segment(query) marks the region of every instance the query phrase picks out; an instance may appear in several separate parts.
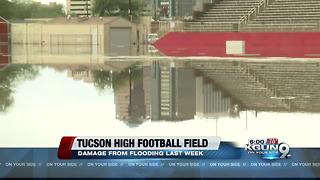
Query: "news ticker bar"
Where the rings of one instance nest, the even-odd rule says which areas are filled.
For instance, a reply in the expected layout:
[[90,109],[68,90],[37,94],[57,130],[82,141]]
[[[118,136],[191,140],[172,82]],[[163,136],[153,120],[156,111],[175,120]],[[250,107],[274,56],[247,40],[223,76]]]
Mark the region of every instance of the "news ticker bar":
[[196,161],[191,161],[193,160],[180,162],[174,161],[164,161],[158,162],[150,160],[151,161],[146,161],[128,162],[124,161],[116,162],[118,161],[102,162],[0,162],[0,167],[4,168],[5,167],[23,168],[38,167],[45,167],[49,168],[51,167],[55,168],[78,167],[219,167],[223,168],[232,167],[255,167],[259,168],[278,167],[291,167],[304,168],[309,167],[320,168],[320,162],[254,162],[232,161],[226,161],[228,162],[223,161],[219,162],[220,161],[200,161],[202,162]]
[[[23,171],[32,177],[88,177],[88,176],[97,178],[112,177],[124,178],[125,177],[149,177],[150,174],[153,177],[166,177],[173,174],[178,175],[175,177],[218,177],[231,176],[235,178],[242,177],[315,177],[314,173],[320,170],[320,148],[294,148],[290,149],[291,157],[282,159],[270,160],[263,159],[260,154],[250,153],[243,148],[237,147],[233,144],[229,142],[221,142],[217,151],[211,151],[215,153],[216,159],[180,159],[176,158],[168,159],[162,159],[158,158],[154,159],[147,158],[143,159],[88,159],[62,160],[57,158],[58,148],[0,148],[0,177],[18,177]],[[136,172],[146,172],[142,174]]]
[[58,157],[61,159],[134,159],[163,158],[211,159],[216,157],[217,153],[216,152],[219,148],[221,139],[217,137],[142,137],[134,136],[136,137],[62,137],[58,151]]

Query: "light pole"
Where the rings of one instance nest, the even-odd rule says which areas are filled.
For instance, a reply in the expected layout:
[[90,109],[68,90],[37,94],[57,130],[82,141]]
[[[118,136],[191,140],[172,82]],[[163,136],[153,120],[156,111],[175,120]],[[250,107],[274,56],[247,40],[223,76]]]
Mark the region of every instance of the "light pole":
[[133,21],[132,12],[132,0],[129,0],[129,18],[131,22]]
[[89,5],[88,0],[86,0],[85,3],[86,3],[85,6],[86,16],[89,17]]
[[154,0],[153,4],[154,12],[154,20],[157,20],[157,2],[158,1]]

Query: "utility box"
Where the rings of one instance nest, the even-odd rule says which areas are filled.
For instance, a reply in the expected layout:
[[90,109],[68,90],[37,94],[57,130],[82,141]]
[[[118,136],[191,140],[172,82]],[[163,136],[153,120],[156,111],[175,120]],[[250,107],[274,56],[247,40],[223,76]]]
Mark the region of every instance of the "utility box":
[[245,41],[226,41],[226,54],[229,55],[244,55],[245,53]]

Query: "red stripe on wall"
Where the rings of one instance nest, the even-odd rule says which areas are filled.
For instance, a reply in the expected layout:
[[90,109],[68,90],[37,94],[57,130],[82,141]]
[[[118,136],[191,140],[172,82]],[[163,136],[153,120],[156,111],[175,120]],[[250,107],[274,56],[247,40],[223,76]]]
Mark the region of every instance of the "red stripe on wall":
[[249,56],[276,57],[320,57],[320,32],[246,32],[241,32],[237,33],[227,32],[171,32],[157,41],[154,45],[157,48],[166,55],[171,56],[205,56],[226,57],[231,56],[226,54],[226,41],[238,40],[245,41],[245,54]]
[[8,45],[0,45],[0,65],[4,65],[9,63],[9,58],[8,53],[9,49],[8,51]]
[[8,57],[9,51],[9,36],[8,34],[9,24],[4,20],[0,17],[0,65],[2,66],[9,63],[9,55]]
[[3,34],[8,33],[8,25],[5,21],[1,21],[1,17],[0,20],[0,34],[5,33]]

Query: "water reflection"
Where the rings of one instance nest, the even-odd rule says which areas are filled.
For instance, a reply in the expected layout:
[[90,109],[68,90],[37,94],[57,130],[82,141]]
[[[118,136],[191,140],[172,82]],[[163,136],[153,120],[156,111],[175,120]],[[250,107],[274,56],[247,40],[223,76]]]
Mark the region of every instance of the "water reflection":
[[[256,111],[256,115],[260,111],[289,112],[320,112],[320,92],[319,88],[320,72],[320,62],[301,62],[283,61],[279,62],[257,61],[253,62],[243,61],[206,61],[202,60],[190,61],[158,61],[106,61],[102,63],[80,64],[45,64],[50,67],[60,71],[66,71],[68,77],[88,83],[92,83],[97,90],[102,91],[109,89],[114,90],[114,99],[116,107],[116,118],[121,120],[142,123],[145,119],[174,121],[192,119],[196,116],[207,118],[232,117],[239,117],[239,112],[247,110]],[[2,102],[8,107],[12,102],[9,97],[17,81],[29,80],[35,77],[38,71],[36,66],[28,65],[12,65],[1,71],[1,97],[8,100]]]
[[[70,56],[65,54],[36,54],[34,49],[28,56],[25,52],[12,54],[10,65],[0,71],[0,110],[8,113],[0,115],[3,124],[2,129],[10,126],[14,132],[25,131],[19,126],[12,126],[15,122],[20,124],[21,119],[25,119],[22,124],[30,129],[34,128],[33,123],[46,122],[53,132],[58,130],[61,134],[52,133],[51,138],[55,140],[64,135],[111,135],[124,134],[134,135],[141,131],[151,135],[167,135],[177,132],[171,135],[189,135],[193,133],[197,135],[219,135],[225,140],[235,141],[244,144],[249,137],[276,136],[283,139],[290,144],[298,146],[314,146],[314,139],[319,136],[316,126],[318,122],[320,109],[320,61],[314,60],[309,61],[281,59],[274,60],[266,59],[244,59],[240,60],[224,59],[207,60],[203,59],[169,59],[129,60],[125,58],[121,58],[110,61],[108,57],[95,57],[85,52]],[[294,140],[302,128],[311,130],[302,135],[308,141],[300,142]],[[55,128],[55,121],[63,121],[66,129]],[[283,129],[286,125],[292,128],[283,136]],[[75,123],[84,124],[75,127]],[[272,126],[272,128],[262,128],[265,126]],[[12,103],[17,99],[17,104]],[[91,122],[97,125],[90,125]]]
[[283,111],[294,112],[298,111],[313,112],[319,112],[320,108],[319,95],[319,85],[320,71],[319,62],[310,60],[310,62],[288,61],[282,60],[270,62],[263,62],[262,60],[257,62],[202,62],[196,62],[192,63],[194,68],[205,76],[211,79],[215,84],[220,86],[225,92],[229,92],[232,97],[245,109],[249,109],[257,111]]
[[[135,57],[140,56],[156,56],[160,53],[151,45],[144,45],[138,48],[134,47],[130,47],[130,53],[123,51],[114,50],[115,52],[109,51],[111,52],[106,53],[101,49],[104,48],[99,46],[97,50],[94,50],[92,46],[79,44],[77,45],[57,45],[25,44],[13,44],[9,46],[0,45],[0,54],[10,55],[11,62],[16,63],[88,63],[104,61],[106,57],[115,58],[119,56],[131,56]],[[11,52],[7,52],[9,48]]]
[[22,81],[31,80],[35,78],[38,73],[38,69],[35,67],[31,65],[22,65],[20,66],[11,66],[4,69],[0,71],[0,112],[6,112],[10,106],[12,106],[14,102],[14,98],[12,94],[14,93],[15,89],[16,86]]

